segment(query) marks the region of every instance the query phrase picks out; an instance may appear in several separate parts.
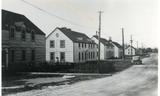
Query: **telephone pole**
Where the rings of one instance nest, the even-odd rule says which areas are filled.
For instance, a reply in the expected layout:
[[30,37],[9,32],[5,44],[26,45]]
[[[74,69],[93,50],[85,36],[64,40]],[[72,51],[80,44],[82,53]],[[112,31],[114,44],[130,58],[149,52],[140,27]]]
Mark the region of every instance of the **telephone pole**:
[[137,42],[137,50],[138,48],[138,40]]
[[102,11],[99,11],[99,30],[98,34],[99,32],[98,41],[98,70],[100,74],[100,44],[101,32],[101,17]]
[[125,49],[124,46],[125,48],[124,43],[124,28],[122,26],[122,41],[123,53],[122,59],[125,60]]
[[133,40],[132,39],[132,34],[131,36],[131,41],[130,39],[131,45],[131,58],[132,56],[132,44]]

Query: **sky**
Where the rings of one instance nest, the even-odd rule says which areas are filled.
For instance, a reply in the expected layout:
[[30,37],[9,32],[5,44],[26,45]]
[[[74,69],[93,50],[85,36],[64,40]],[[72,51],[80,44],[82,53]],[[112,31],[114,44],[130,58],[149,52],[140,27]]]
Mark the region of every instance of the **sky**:
[[101,37],[108,39],[110,36],[114,42],[115,40],[121,44],[122,44],[122,39],[121,30],[122,26],[124,29],[125,39],[125,43],[129,44],[130,40],[130,36],[132,35],[133,39],[133,44],[136,48],[137,46],[137,40],[138,42],[138,47],[151,47],[157,47],[158,45],[158,0],[2,0],[2,9],[3,9],[21,14],[25,15],[28,18],[43,31],[46,35],[46,36],[51,32],[57,27],[66,27],[79,32],[84,33],[90,37],[91,37],[96,34],[96,31],[98,31],[99,21],[98,22],[99,16],[98,10],[99,11],[103,11],[102,16]]

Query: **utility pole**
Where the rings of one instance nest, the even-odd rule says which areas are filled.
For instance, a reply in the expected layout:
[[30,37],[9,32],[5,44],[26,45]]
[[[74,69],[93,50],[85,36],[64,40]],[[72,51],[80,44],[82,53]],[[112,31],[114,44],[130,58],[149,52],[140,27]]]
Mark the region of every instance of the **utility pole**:
[[123,53],[122,59],[125,60],[125,49],[124,46],[125,48],[124,43],[124,28],[122,26],[122,41]]
[[137,50],[138,48],[138,40],[137,42]]
[[98,34],[99,32],[98,41],[98,70],[100,74],[100,44],[101,32],[101,15],[102,11],[99,11],[99,30]]
[[131,46],[131,58],[132,56],[132,44],[133,40],[132,39],[132,34],[131,37],[131,41],[130,39],[131,44],[130,48]]

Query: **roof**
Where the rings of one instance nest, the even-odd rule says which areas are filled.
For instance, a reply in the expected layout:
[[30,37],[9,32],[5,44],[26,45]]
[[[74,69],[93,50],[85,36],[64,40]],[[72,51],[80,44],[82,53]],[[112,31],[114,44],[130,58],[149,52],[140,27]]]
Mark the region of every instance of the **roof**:
[[[130,46],[129,44],[125,49],[129,48]],[[135,48],[132,46],[133,49],[137,49]]]
[[[34,30],[36,34],[40,34],[45,35],[45,33],[41,30],[34,24],[26,17],[24,15],[12,12],[6,10],[2,10],[2,29],[5,30],[9,30],[10,26],[13,25],[17,26],[22,25],[23,27],[27,27],[27,30],[31,30],[34,29]],[[29,32],[31,31],[28,31]]]
[[[103,38],[100,38],[100,42],[105,45],[108,46],[112,46],[113,48],[113,45],[107,40]],[[98,36],[96,35],[92,36],[95,37],[97,40],[98,38]]]
[[65,27],[59,28],[58,26],[56,29],[47,36],[47,38],[57,29],[58,29],[62,32],[69,38],[74,42],[87,43],[96,43],[94,41],[89,38],[86,34],[74,31]]
[[119,43],[115,42],[112,41],[113,44],[119,48],[123,48],[122,47]]

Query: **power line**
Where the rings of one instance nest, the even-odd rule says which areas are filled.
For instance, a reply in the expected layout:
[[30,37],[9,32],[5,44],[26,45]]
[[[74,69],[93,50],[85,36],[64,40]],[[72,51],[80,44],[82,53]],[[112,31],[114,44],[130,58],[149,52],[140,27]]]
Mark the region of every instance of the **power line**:
[[41,8],[40,8],[37,6],[28,2],[24,0],[20,0],[27,4],[45,13],[51,16],[56,17],[56,18],[69,23],[75,25],[82,27],[89,28],[93,28],[91,27],[87,27],[83,25],[79,24],[76,23],[61,17],[47,11]]

